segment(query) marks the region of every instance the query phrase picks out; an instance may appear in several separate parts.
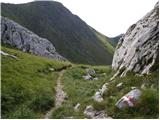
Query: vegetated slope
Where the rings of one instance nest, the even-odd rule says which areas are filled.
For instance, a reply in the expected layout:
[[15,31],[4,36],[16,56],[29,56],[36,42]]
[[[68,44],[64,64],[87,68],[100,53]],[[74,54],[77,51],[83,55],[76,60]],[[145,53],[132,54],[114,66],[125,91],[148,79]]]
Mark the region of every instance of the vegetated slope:
[[54,104],[54,95],[55,93],[54,88],[56,85],[56,80],[59,74],[55,71],[50,71],[54,68],[55,69],[61,69],[61,68],[69,65],[71,63],[64,62],[60,62],[36,56],[21,52],[22,51],[11,49],[6,47],[2,47],[3,51],[12,55],[15,55],[18,59],[13,58],[9,56],[6,56],[2,55],[1,82],[2,87],[1,90],[1,100],[2,118],[17,118],[15,119],[22,118],[26,118],[24,119],[31,118],[40,118],[42,114],[43,113],[50,109]]
[[120,34],[120,35],[114,37],[110,37],[110,39],[109,40],[111,44],[112,44],[115,48],[120,39],[124,34]]
[[[11,19],[32,31],[38,35],[42,37],[46,38],[52,42],[55,46],[55,47],[60,54],[69,60],[75,63],[92,64],[111,64],[112,60],[113,52],[109,49],[113,47],[112,46],[109,42],[106,50],[106,47],[99,36],[101,36],[101,34],[97,35],[88,25],[77,16],[72,14],[71,12],[60,3],[52,1],[36,1],[38,2],[34,2],[23,4],[6,4],[2,3],[1,8],[2,6],[2,16],[5,16]],[[108,39],[105,40],[108,41]]]
[[[74,67],[67,69],[67,70],[64,74],[62,79],[62,83],[64,87],[64,91],[68,94],[68,99],[64,101],[64,102],[61,107],[53,111],[52,118],[57,119],[71,118],[75,119],[79,118],[82,119],[87,118],[91,118],[89,117],[84,115],[84,111],[87,105],[92,105],[96,111],[105,111],[106,114],[111,117],[115,119],[124,119],[153,118],[158,118],[158,109],[159,111],[158,104],[159,99],[158,94],[158,81],[159,79],[158,72],[153,72],[149,75],[143,76],[135,76],[135,74],[130,73],[125,77],[121,78],[117,78],[109,84],[107,90],[103,96],[104,100],[101,102],[97,102],[93,100],[93,96],[96,91],[106,82],[108,82],[108,84],[111,77],[114,73],[111,68],[110,66],[93,66],[79,65],[75,65]],[[122,110],[117,108],[115,105],[116,103],[120,98],[131,90],[132,90],[132,86],[143,91],[143,94],[135,107]],[[85,80],[82,76],[86,74],[86,69],[94,69],[96,73],[96,74],[93,76],[98,78],[98,80]],[[122,89],[118,89],[116,86],[120,83],[124,83]],[[77,111],[74,110],[74,107],[79,103],[80,105]],[[143,85],[145,85],[145,88],[142,88]]]
[[[61,83],[63,86],[63,90],[67,93],[67,97],[60,107],[54,110],[52,114],[52,118],[89,118],[83,114],[85,107],[91,105],[98,111],[104,110],[107,114],[113,118],[158,118],[158,78],[159,80],[158,71],[154,72],[149,75],[143,76],[136,76],[130,73],[128,76],[121,78],[116,78],[108,87],[108,91],[103,95],[104,101],[100,103],[94,101],[92,97],[97,90],[101,86],[106,82],[109,82],[109,80],[114,73],[111,68],[111,66],[101,66],[79,65],[71,65],[74,67],[67,68],[64,73],[61,79]],[[3,51],[10,54],[15,55],[18,59],[13,58],[9,56],[2,55],[2,91],[1,95],[2,101],[1,103],[2,107],[2,118],[43,118],[44,114],[54,106],[55,92],[56,81],[58,77],[58,70],[65,68],[71,64],[66,62],[61,62],[55,61],[21,52],[21,51],[10,49],[11,48],[2,47]],[[142,96],[136,107],[123,110],[116,109],[115,103],[125,94],[131,90],[131,87],[138,87],[140,90],[144,83],[146,88],[142,90],[144,94]],[[99,78],[96,80],[85,80],[82,76],[87,74],[86,69],[95,69],[96,74],[93,76]],[[78,112],[74,111],[74,108],[77,103],[81,103]],[[123,88],[120,90],[115,86],[120,83],[123,82]],[[54,67],[55,71],[52,69]]]

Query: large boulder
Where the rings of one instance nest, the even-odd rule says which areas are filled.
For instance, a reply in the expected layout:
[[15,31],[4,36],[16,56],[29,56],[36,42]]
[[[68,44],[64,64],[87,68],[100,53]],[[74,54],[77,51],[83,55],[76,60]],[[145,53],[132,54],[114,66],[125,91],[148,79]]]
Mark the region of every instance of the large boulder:
[[7,19],[9,18],[1,17],[1,38],[2,44],[7,44],[11,46],[19,49],[25,52],[33,53],[33,54],[50,58],[58,60],[62,60],[62,61],[66,60],[66,59],[57,53],[55,48],[50,41],[44,38],[42,38],[25,28],[11,20]]
[[118,101],[116,104],[116,105],[119,109],[123,109],[129,107],[134,107],[138,101],[142,93],[139,89],[136,89],[132,90],[124,96],[119,100]]
[[115,51],[112,63],[112,68],[117,71],[117,72],[114,77],[118,75],[119,76],[125,76],[128,71],[132,71],[139,74],[147,74],[151,71],[159,68],[155,65],[158,64],[159,58],[159,52],[158,54],[159,46],[159,3],[157,3],[152,11],[150,12],[136,23],[131,26],[119,41]]

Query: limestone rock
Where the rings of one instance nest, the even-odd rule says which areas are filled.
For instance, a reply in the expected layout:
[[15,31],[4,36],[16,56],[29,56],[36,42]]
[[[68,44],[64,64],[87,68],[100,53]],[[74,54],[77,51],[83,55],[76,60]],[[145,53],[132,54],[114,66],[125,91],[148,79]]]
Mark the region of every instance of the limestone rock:
[[84,111],[84,114],[88,116],[93,119],[113,119],[111,117],[106,114],[104,110],[98,111],[93,108],[94,107],[90,105],[86,107]]
[[118,84],[117,83],[116,88],[120,89],[119,90],[123,88],[123,83],[122,82]]
[[133,90],[132,90],[124,96],[119,100],[118,101],[116,104],[116,105],[119,109],[123,109],[127,107],[134,107],[137,102],[139,99],[142,93],[139,89],[135,89]]
[[133,86],[131,88],[132,90],[138,88]]
[[74,108],[75,111],[78,111],[80,106],[80,103],[77,103]]
[[87,73],[92,76],[96,74],[95,70],[93,69],[87,69]]
[[[153,66],[155,70],[155,65],[157,62],[158,64],[159,54],[158,55],[159,46],[159,3],[157,3],[152,11],[150,12],[136,23],[131,26],[127,31],[124,36],[120,39],[115,51],[112,63],[112,68],[115,70],[117,70],[116,77],[117,75],[121,76],[125,76],[128,71],[132,71],[136,73],[143,74],[147,74],[152,70]],[[158,68],[158,67],[156,68],[157,70]]]
[[98,78],[96,77],[94,78],[92,79],[94,80],[98,80]]
[[108,117],[104,110],[100,111],[98,111],[96,112],[94,117],[92,118],[95,119],[107,119]]
[[102,102],[103,100],[103,98],[100,91],[97,91],[93,97],[94,100],[98,102]]
[[93,107],[93,106],[90,105],[86,107],[84,111],[84,114],[92,118],[94,117],[96,112]]
[[90,75],[89,74],[82,76],[85,80],[92,80],[94,78]]
[[56,69],[53,68],[49,68],[49,71],[54,71]]
[[8,56],[17,60],[18,60],[18,57],[14,55],[12,55],[3,51],[0,50],[0,54],[6,56]]
[[108,91],[108,85],[110,84],[106,83],[102,86],[102,88],[98,90],[100,91],[97,91],[93,97],[94,100],[98,102],[102,102],[103,101],[103,97],[102,97],[104,94],[105,93]]
[[57,53],[55,48],[50,41],[44,38],[42,38],[25,28],[11,20],[7,19],[9,18],[1,17],[1,38],[2,44],[6,44],[11,45],[11,46],[19,49],[25,52],[33,53],[33,54],[50,58],[58,60],[62,60],[62,61],[66,60],[66,59]]

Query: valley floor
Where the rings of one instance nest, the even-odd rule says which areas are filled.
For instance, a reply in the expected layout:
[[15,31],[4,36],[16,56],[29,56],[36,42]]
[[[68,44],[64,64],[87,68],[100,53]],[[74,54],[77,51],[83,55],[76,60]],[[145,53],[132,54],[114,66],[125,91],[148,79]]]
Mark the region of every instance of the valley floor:
[[[158,71],[144,76],[137,76],[133,73],[129,73],[126,77],[122,78],[116,78],[111,83],[110,81],[109,89],[103,96],[104,100],[100,103],[93,101],[93,96],[95,93],[102,85],[110,80],[114,73],[110,66],[101,66],[79,65],[72,64],[68,62],[59,62],[41,57],[35,56],[12,49],[6,47],[2,47],[2,50],[6,52],[17,57],[19,59],[15,59],[11,57],[2,55],[2,118],[68,118],[89,118],[89,116],[84,115],[84,110],[87,106],[92,105],[95,110],[100,111],[104,111],[109,116],[113,118],[158,118],[159,90],[158,82],[159,76]],[[131,90],[131,87],[135,87],[140,89],[144,92],[142,96],[136,107],[122,110],[116,108],[115,104],[120,98]],[[96,73],[94,76],[97,80],[85,80],[82,76],[86,75],[86,69],[94,69]],[[116,88],[116,84],[123,83],[123,88],[120,90]],[[78,110],[75,110],[75,105],[79,104]]]

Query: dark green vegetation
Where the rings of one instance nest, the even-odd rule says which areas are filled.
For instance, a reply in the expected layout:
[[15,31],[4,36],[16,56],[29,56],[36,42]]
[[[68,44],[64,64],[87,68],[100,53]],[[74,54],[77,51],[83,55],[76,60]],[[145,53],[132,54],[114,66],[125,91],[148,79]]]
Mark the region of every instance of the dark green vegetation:
[[[61,82],[63,86],[63,90],[67,93],[68,97],[64,102],[61,107],[55,110],[52,115],[53,118],[64,118],[73,116],[75,118],[88,118],[82,114],[87,105],[92,105],[97,110],[105,110],[108,115],[114,118],[158,118],[159,103],[158,94],[159,89],[158,86],[158,78],[159,80],[158,71],[154,72],[149,75],[141,76],[137,76],[130,72],[126,77],[121,78],[117,77],[115,80],[110,83],[108,92],[104,96],[104,101],[100,103],[94,102],[92,97],[97,90],[106,82],[113,76],[114,72],[110,66],[101,66],[79,65],[74,65],[68,68],[72,63],[60,62],[55,61],[45,58],[35,56],[12,49],[6,47],[2,47],[2,50],[13,55],[18,56],[19,60],[6,56],[2,56],[2,105],[2,118],[43,118],[44,115],[50,108],[54,106],[55,92],[56,80],[58,76],[58,73],[62,68],[66,70],[62,77]],[[121,110],[115,107],[115,104],[120,98],[131,90],[131,87],[136,87],[143,91],[143,93],[136,107],[127,109]],[[86,68],[93,68],[96,72],[96,77],[98,77],[98,80],[92,81],[85,80],[81,77],[86,74]],[[79,112],[74,112],[74,107],[77,103],[81,103]],[[116,88],[116,85],[121,82],[123,82],[123,88],[120,90]],[[141,89],[141,84],[145,84],[146,89],[144,90]],[[57,70],[54,71],[50,71],[49,68],[53,68]]]
[[112,44],[115,48],[119,40],[123,35],[124,34],[121,34],[115,37],[110,38],[109,40],[111,44]]
[[15,21],[16,22],[32,31],[41,37],[47,38],[47,39],[51,41],[59,53],[66,58],[72,62],[76,63],[87,64],[98,65],[111,64],[114,50],[113,46],[110,43],[108,38],[94,30],[78,17],[79,16],[74,15],[60,3],[52,1],[36,1],[38,2],[34,2],[23,4],[1,4],[2,11],[2,16],[8,17],[10,19]]
[[69,66],[69,63],[58,62],[44,58],[31,55],[15,50],[4,47],[2,47],[2,50],[8,53],[15,55],[19,58],[19,60],[6,56],[2,56],[2,66],[1,86],[2,84],[1,92],[2,118],[26,118],[24,119],[31,118],[40,118],[41,114],[45,112],[51,108],[54,104],[54,96],[55,92],[54,89],[58,75],[58,73],[49,71],[49,68],[59,69],[65,66]]

